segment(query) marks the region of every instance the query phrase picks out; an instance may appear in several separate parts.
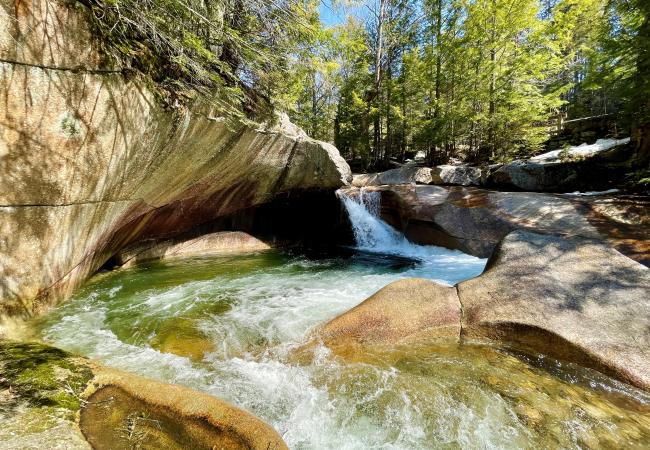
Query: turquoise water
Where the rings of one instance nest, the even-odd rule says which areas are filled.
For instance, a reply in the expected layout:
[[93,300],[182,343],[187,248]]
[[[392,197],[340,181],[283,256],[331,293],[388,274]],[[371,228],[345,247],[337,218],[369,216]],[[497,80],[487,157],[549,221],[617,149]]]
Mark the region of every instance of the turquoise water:
[[393,280],[416,275],[451,284],[478,275],[486,262],[461,253],[433,247],[421,247],[416,253],[425,255],[418,259],[364,252],[313,258],[274,251],[245,256],[161,262],[100,275],[67,302],[34,324],[40,338],[62,348],[95,358],[115,367],[208,392],[254,413],[274,426],[292,449],[562,448],[642,447],[650,441],[650,400],[642,393],[591,371],[538,356],[532,357],[486,343],[421,345],[386,349],[370,349],[362,355],[336,355],[322,345],[300,351],[314,327],[351,308]]

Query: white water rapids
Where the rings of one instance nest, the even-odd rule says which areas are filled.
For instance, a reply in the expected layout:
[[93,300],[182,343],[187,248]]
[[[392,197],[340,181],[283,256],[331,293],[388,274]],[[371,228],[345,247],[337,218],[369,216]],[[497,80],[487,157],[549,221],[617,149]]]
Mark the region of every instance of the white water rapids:
[[[531,370],[517,359],[501,356],[492,350],[445,348],[434,351],[404,353],[394,357],[378,357],[349,361],[333,356],[327,348],[317,346],[309,362],[296,360],[294,351],[302,346],[313,328],[356,305],[377,290],[400,277],[426,277],[450,285],[481,273],[486,261],[456,251],[412,244],[378,217],[379,195],[364,193],[357,198],[341,196],[363,257],[312,259],[272,251],[248,256],[164,262],[117,272],[101,277],[38,324],[41,338],[60,347],[95,358],[111,366],[207,392],[254,413],[276,427],[291,449],[326,449],[519,448],[561,442],[536,435],[518,417],[509,398],[522,397],[522,386],[542,386],[529,402],[533,404],[551,400],[554,408],[562,402],[548,396],[547,375],[530,384]],[[184,335],[198,332],[210,345],[199,360],[164,352],[161,341],[183,342]],[[570,417],[558,429],[559,436],[567,436],[566,446],[578,441],[569,431],[585,424]],[[506,379],[498,388],[489,383]],[[513,385],[514,392],[502,393]]]
[[357,249],[374,253],[385,254],[414,258],[425,264],[429,261],[433,261],[438,257],[444,257],[454,253],[457,257],[459,252],[453,252],[439,247],[418,245],[407,240],[404,235],[396,230],[380,218],[381,193],[376,191],[370,191],[360,188],[357,195],[349,195],[341,191],[337,193],[343,204],[348,214],[354,235]]

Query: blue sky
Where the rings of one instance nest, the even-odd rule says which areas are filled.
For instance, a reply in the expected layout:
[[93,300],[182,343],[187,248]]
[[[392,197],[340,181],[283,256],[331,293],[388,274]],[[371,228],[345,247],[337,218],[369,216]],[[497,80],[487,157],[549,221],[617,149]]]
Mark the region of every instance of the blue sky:
[[323,23],[328,26],[335,26],[346,22],[346,16],[359,13],[362,6],[342,7],[340,1],[338,6],[335,8],[331,6],[331,0],[321,0],[321,3],[319,7],[320,17]]
[[341,8],[332,8],[330,0],[321,0],[319,11],[321,20],[324,24],[328,26],[332,26],[340,24],[345,22],[344,14],[341,10]]

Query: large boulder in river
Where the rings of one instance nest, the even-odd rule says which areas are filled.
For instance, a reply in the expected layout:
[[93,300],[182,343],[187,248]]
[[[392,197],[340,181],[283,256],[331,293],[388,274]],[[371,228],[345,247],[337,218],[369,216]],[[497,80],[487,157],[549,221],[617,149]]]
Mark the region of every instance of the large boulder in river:
[[515,343],[520,349],[544,354],[591,368],[650,391],[650,270],[621,254],[602,242],[586,238],[534,233],[520,230],[509,234],[499,245],[482,275],[452,287],[444,287],[427,280],[409,279],[392,283],[359,305],[324,325],[317,333],[325,344],[336,350],[340,344],[354,343],[359,345],[415,343],[441,337],[458,338],[465,340],[487,339]]
[[355,174],[353,177],[352,185],[356,187],[387,185],[414,184],[457,185],[468,186],[472,185],[477,186],[481,184],[482,170],[479,168],[462,164],[456,165],[442,165],[432,168],[409,165],[379,173],[359,174]]
[[364,174],[356,174],[353,176],[352,185],[356,187],[383,185],[408,184],[410,183],[423,184],[433,184],[432,172],[430,168],[411,165],[405,166],[383,172]]
[[628,138],[618,140],[612,139],[600,140],[590,146],[586,144],[562,150],[556,150],[522,161],[516,161],[495,167],[486,178],[485,186],[503,189],[510,189],[545,192],[569,192],[579,190],[599,190],[606,189],[619,184],[628,170],[633,167],[637,155]]
[[188,107],[164,108],[141,80],[123,75],[120,67],[104,58],[87,25],[86,8],[78,4],[73,9],[65,2],[46,0],[19,2],[0,0],[0,223],[0,315],[32,315],[65,296],[122,248],[144,240],[166,238],[247,208],[265,203],[281,193],[314,190],[333,190],[350,182],[349,167],[332,145],[311,139],[284,117],[270,118],[264,123],[245,122],[219,112],[207,98],[198,98]]
[[329,346],[344,345],[350,343],[358,343],[367,345],[396,344],[438,338],[450,338],[458,339],[460,331],[460,321],[461,311],[456,289],[452,287],[446,287],[424,279],[405,279],[389,284],[351,310],[327,323],[317,331],[318,336]]
[[128,267],[143,262],[164,259],[228,255],[262,251],[270,249],[270,245],[246,233],[239,231],[225,231],[205,234],[189,239],[178,238],[140,242],[132,247],[126,248],[118,253],[115,258],[115,264],[124,267]]
[[105,367],[55,348],[35,343],[22,343],[0,340],[0,421],[4,424],[0,436],[5,448],[25,448],[108,449],[145,448],[176,449],[201,448],[279,450],[287,448],[281,437],[272,427],[253,415],[214,397],[188,388],[159,382]]
[[459,164],[457,165],[443,165],[437,166],[432,169],[432,182],[427,184],[445,185],[478,186],[481,184],[482,171],[480,168],[464,164]]
[[602,242],[576,237],[568,238],[522,231],[516,231],[506,236],[489,261],[485,272],[480,277],[458,284],[458,295],[463,306],[462,333],[463,338],[487,338],[515,342],[539,352],[587,366],[646,389],[650,388],[650,270],[621,254]]

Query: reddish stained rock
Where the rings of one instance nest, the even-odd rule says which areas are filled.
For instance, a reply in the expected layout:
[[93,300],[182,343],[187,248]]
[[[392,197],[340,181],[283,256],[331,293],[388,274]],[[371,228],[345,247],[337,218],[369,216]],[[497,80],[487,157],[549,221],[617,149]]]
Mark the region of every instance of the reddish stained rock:
[[481,257],[489,257],[498,243],[510,232],[519,229],[569,236],[580,236],[604,240],[628,256],[647,265],[650,260],[650,209],[647,197],[588,196],[564,195],[528,192],[501,192],[470,187],[409,185],[393,185],[389,186],[372,186],[365,189],[382,192],[381,217],[402,232],[411,240],[421,244],[438,245],[460,250]]
[[[311,190],[335,190],[351,180],[350,169],[332,145],[311,139],[284,116],[267,118],[267,123],[252,124],[221,116],[208,99],[200,98],[186,108],[166,109],[156,101],[155,96],[138,79],[127,79],[119,72],[106,73],[101,53],[93,43],[81,4],[43,0],[21,2],[18,15],[14,0],[0,0],[0,59],[16,63],[0,62],[0,236],[0,315],[34,316],[63,298],[123,247],[144,239],[168,237],[241,210],[269,202],[278,194]],[[75,51],[81,41],[83,49]]]

